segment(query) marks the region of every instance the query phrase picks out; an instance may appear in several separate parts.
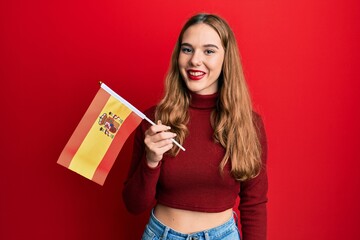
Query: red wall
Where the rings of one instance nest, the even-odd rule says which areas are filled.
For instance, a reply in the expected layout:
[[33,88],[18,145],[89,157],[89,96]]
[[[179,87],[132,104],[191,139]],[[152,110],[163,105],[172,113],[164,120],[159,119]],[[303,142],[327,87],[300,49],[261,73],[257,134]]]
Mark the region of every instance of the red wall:
[[359,152],[360,44],[360,4],[358,0],[296,1],[282,0],[162,1],[158,0],[146,1],[49,1],[1,0],[0,5],[0,65],[2,125],[1,163],[0,239],[139,239],[148,215],[132,216],[127,213],[121,199],[122,184],[127,172],[131,150],[131,141],[127,141],[103,188],[55,163],[59,155],[99,87],[97,83],[100,79],[142,110],[157,102],[162,94],[163,79],[176,38],[182,25],[190,15],[202,11],[220,14],[228,20],[238,39],[246,75],[251,89],[256,109],[263,115],[267,130],[269,145],[269,215],[268,224],[270,240],[324,239],[357,239],[360,216],[360,156]]

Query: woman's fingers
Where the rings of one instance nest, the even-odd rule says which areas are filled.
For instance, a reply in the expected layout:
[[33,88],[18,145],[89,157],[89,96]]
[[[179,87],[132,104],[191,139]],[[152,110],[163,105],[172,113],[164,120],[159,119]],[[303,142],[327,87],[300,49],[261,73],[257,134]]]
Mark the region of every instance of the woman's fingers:
[[171,128],[169,127],[161,124],[161,121],[158,121],[158,124],[156,125],[151,126],[145,133],[145,137],[144,141],[146,145],[148,164],[149,162],[154,165],[159,162],[163,158],[163,154],[169,150],[173,147],[173,143],[172,140],[176,135],[177,134],[167,131]]
[[[151,126],[145,133],[145,143],[149,144],[154,143],[162,142],[162,141],[167,139],[174,138],[176,135],[177,134],[167,131],[171,129],[170,127],[162,124],[160,120],[158,120],[158,124],[156,125]],[[160,147],[162,146],[161,144]]]
[[154,135],[160,132],[165,132],[171,129],[169,126],[164,125],[160,124],[161,125],[154,125],[149,128],[146,132],[148,135]]
[[171,132],[160,132],[153,135],[147,135],[145,138],[145,143],[156,143],[161,142],[168,139],[172,139],[172,138],[176,137],[176,134]]
[[[144,141],[148,149],[156,154],[162,154],[172,147],[172,146],[168,146],[170,144],[172,145],[172,140],[176,135],[175,133],[169,132],[160,132],[154,135],[148,135],[146,136]],[[168,149],[164,151],[165,150],[163,150],[166,145]]]

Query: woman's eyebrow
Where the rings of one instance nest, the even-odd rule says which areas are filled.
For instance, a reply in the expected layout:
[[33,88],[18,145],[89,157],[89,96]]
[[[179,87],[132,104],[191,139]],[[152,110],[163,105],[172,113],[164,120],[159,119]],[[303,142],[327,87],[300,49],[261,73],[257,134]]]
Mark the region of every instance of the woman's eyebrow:
[[[204,44],[203,47],[212,47],[218,49],[220,48],[216,45],[214,44]],[[192,47],[192,45],[188,43],[184,42],[186,43],[182,43],[181,46],[187,46]]]
[[181,43],[181,46],[187,46],[192,47],[192,45],[188,43]]
[[217,45],[213,44],[205,44],[204,47],[213,47],[219,49],[219,47]]

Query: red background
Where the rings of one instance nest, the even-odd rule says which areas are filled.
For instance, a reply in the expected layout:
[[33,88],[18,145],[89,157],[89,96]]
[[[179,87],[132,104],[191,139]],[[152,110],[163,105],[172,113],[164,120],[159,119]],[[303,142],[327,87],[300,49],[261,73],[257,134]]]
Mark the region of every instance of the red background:
[[256,108],[263,116],[267,131],[269,144],[269,174],[268,235],[270,240],[325,239],[357,239],[360,214],[359,174],[360,170],[359,138],[360,58],[360,2],[356,0],[299,1],[287,0],[244,0],[122,1],[77,1],[1,0],[0,5],[0,63],[2,126],[1,162],[0,239],[139,239],[148,215],[133,216],[126,212],[121,199],[122,183],[127,173],[131,151],[131,137],[125,145],[104,186],[100,186],[55,163],[59,155],[98,89],[97,81],[102,80],[117,92],[142,110],[157,102],[162,94],[163,78],[168,66],[171,52],[182,25],[189,16],[202,11],[216,13],[227,19],[237,36],[245,70]]

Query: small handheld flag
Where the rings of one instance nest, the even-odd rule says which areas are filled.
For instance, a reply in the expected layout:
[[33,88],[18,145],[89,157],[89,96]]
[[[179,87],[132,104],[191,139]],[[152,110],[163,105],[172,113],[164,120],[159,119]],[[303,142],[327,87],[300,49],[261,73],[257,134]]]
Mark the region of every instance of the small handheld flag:
[[[109,172],[126,140],[140,123],[144,119],[153,125],[155,124],[137,109],[103,83],[100,82],[101,86],[77,127],[63,150],[57,162],[59,164],[101,185],[103,185]],[[180,149],[185,150],[181,145],[174,140],[172,140]]]

